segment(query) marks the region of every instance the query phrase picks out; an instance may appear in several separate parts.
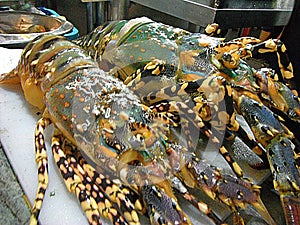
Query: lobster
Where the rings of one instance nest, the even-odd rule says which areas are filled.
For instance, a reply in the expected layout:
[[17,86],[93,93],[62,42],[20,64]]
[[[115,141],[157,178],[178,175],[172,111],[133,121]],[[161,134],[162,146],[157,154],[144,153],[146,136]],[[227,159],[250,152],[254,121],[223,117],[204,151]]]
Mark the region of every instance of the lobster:
[[[208,127],[215,128],[218,133],[221,124],[225,125],[227,139],[233,139],[232,135],[238,135],[270,166],[274,177],[274,188],[280,192],[282,199],[291,197],[295,203],[290,207],[284,203],[289,201],[282,200],[287,224],[299,224],[299,208],[297,204],[299,200],[299,187],[297,177],[299,173],[299,142],[288,128],[284,128],[285,132],[272,131],[266,130],[258,132],[256,126],[266,127],[262,125],[267,120],[269,124],[276,120],[282,127],[286,121],[274,114],[265,118],[256,125],[257,121],[246,120],[253,131],[256,139],[261,145],[256,144],[239,125],[235,118],[236,112],[241,114],[240,103],[244,102],[245,96],[272,109],[274,113],[279,113],[285,116],[285,120],[299,122],[299,112],[300,102],[293,79],[293,68],[287,57],[284,44],[279,40],[269,40],[262,42],[258,39],[250,37],[239,38],[224,43],[224,39],[190,32],[164,24],[155,22],[147,18],[138,18],[127,21],[112,22],[102,27],[97,28],[89,34],[78,39],[75,43],[82,47],[98,62],[99,66],[121,80],[141,98],[143,103],[162,113],[169,114],[173,119],[188,113],[172,105],[173,100],[192,107],[188,107],[205,122],[199,127],[206,132]],[[274,53],[278,59],[278,65],[276,71],[269,68],[253,68],[247,61],[252,55]],[[286,168],[279,170],[286,172],[292,169],[294,178],[290,181],[278,181],[278,171],[274,170],[277,164],[287,165],[289,161],[295,166],[291,169]],[[266,142],[261,137],[265,137],[264,132],[270,133],[275,132],[274,137]],[[266,112],[251,105],[253,111],[257,114]],[[238,176],[243,176],[237,166],[231,166]],[[233,162],[226,151],[220,150],[231,164]],[[288,152],[295,152],[296,157],[288,158],[292,154],[284,152],[284,148],[289,148]],[[270,154],[270,148],[277,148],[280,153]],[[282,187],[292,182],[287,191]],[[282,140],[294,143],[281,145]],[[220,102],[225,103],[224,115]],[[281,153],[288,154],[282,158],[278,157]],[[219,76],[224,77],[226,81],[222,82]],[[171,101],[171,107],[167,105],[166,101]],[[161,102],[160,109],[155,105]],[[295,150],[290,146],[295,145]],[[246,111],[244,117],[250,111]],[[271,159],[275,156],[280,158]]]
[[37,224],[39,214],[48,184],[48,166],[47,151],[45,143],[44,131],[52,122],[55,127],[51,146],[54,159],[69,191],[75,194],[90,224],[101,224],[101,217],[109,218],[113,224],[140,224],[139,215],[143,214],[147,216],[152,224],[192,224],[187,214],[182,210],[175,194],[175,190],[200,211],[208,216],[212,222],[221,223],[211,209],[188,190],[191,189],[201,190],[210,197],[227,205],[234,211],[236,224],[244,224],[239,214],[239,208],[245,208],[247,204],[253,206],[269,224],[275,224],[259,196],[259,187],[246,180],[230,175],[201,159],[190,149],[184,146],[176,135],[177,122],[175,112],[168,114],[160,111],[161,105],[150,107],[142,103],[139,97],[122,82],[100,69],[95,61],[76,45],[60,36],[40,35],[26,46],[17,67],[9,73],[1,75],[0,84],[20,82],[26,99],[31,104],[43,110],[42,116],[37,123],[35,131],[35,140],[36,160],[38,168],[38,185],[36,197],[32,209],[31,224]]

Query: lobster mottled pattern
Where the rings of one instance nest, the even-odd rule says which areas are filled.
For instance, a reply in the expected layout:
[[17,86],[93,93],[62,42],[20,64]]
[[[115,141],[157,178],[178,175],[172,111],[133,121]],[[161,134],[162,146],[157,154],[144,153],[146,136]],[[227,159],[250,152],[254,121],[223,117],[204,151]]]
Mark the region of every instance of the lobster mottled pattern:
[[[262,42],[255,38],[236,39],[228,42],[203,34],[195,34],[144,18],[112,22],[77,40],[73,43],[61,37],[46,35],[40,36],[26,46],[16,69],[1,76],[0,83],[21,82],[26,100],[44,111],[42,118],[37,123],[35,134],[36,157],[39,175],[39,184],[32,212],[31,224],[36,224],[48,182],[47,156],[43,131],[51,122],[56,126],[52,139],[52,151],[57,165],[68,189],[76,195],[90,224],[101,224],[101,217],[106,217],[114,224],[140,224],[140,215],[145,215],[152,224],[193,224],[177,200],[176,192],[216,224],[222,223],[214,211],[193,192],[197,190],[226,205],[233,211],[235,224],[245,224],[239,211],[251,205],[266,223],[276,225],[260,198],[260,187],[250,182],[226,148],[238,136],[255,154],[259,162],[248,162],[253,168],[270,167],[274,180],[274,188],[279,192],[287,224],[299,225],[299,142],[281,117],[272,111],[280,112],[288,120],[299,123],[299,99],[293,85],[292,65],[281,61],[285,50],[281,42],[277,40]],[[256,53],[272,52],[278,55],[279,71],[262,68],[254,69],[244,59]],[[236,176],[230,175],[201,158],[201,146],[215,147],[228,162]],[[236,120],[236,114],[242,115],[251,128],[255,139],[249,135]]]

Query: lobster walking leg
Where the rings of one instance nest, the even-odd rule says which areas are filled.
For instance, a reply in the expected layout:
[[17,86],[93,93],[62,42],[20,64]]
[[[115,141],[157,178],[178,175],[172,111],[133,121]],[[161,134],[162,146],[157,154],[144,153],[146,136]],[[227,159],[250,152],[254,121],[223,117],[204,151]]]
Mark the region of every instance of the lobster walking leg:
[[252,205],[257,210],[264,220],[273,225],[276,224],[269,214],[260,197],[260,187],[249,182],[249,181],[234,177],[224,172],[220,169],[207,163],[206,161],[198,158],[192,153],[183,151],[181,146],[171,144],[168,149],[168,153],[171,157],[178,160],[172,160],[172,162],[178,162],[172,165],[176,173],[178,173],[178,177],[184,178],[182,182],[189,187],[194,187],[198,188],[208,195],[210,198],[215,199],[229,206],[234,213],[236,224],[244,224],[243,220],[239,214],[238,208],[245,209],[247,204]]
[[[61,147],[60,140],[60,134],[55,134],[52,138],[52,147],[53,155],[62,176],[69,191],[75,193],[80,203],[82,208],[86,214],[90,224],[102,224],[100,217],[96,200],[92,197],[90,193],[86,188],[86,187],[83,183],[83,179],[76,173],[72,165],[69,161],[73,159],[68,160],[68,156],[64,152]],[[76,167],[80,167],[77,164]]]
[[35,133],[35,146],[36,156],[35,156],[38,167],[38,185],[36,197],[34,201],[34,204],[32,208],[32,212],[30,220],[30,225],[33,225],[38,223],[38,218],[42,205],[42,204],[48,184],[48,162],[46,149],[44,135],[44,129],[52,122],[48,119],[43,117],[38,122],[36,126]]
[[293,137],[288,129],[284,127],[272,112],[266,107],[250,98],[243,96],[239,97],[239,109],[243,114],[257,139],[265,146],[274,181],[274,189],[278,191],[280,195],[283,208],[285,212],[286,220],[287,224],[299,224],[299,219],[300,209],[299,205],[300,193],[300,181],[299,170],[294,156],[295,154],[293,146],[296,146],[292,143]]
[[270,162],[270,166],[274,179],[274,188],[279,192],[282,205],[287,225],[300,225],[300,175],[295,161],[294,160],[294,154],[291,141],[289,139],[282,137],[275,137],[267,147],[268,157]]
[[[61,141],[62,137],[61,134],[56,134],[53,138],[52,146],[55,159],[67,186],[68,190],[75,193],[80,202],[82,208],[86,214],[90,224],[101,224],[100,216],[108,218],[113,224],[118,225],[132,223],[130,224],[140,225],[137,213],[133,208],[125,197],[120,194],[117,197],[120,203],[118,206],[123,203],[127,204],[127,214],[125,211],[123,216],[119,209],[114,207],[112,204],[112,196],[110,192],[104,192],[113,189],[117,189],[116,185],[107,181],[104,175],[96,172],[93,167],[86,163],[85,160],[78,161],[77,155],[81,156],[81,153],[76,148],[76,152],[69,150],[74,146],[63,146],[65,150],[62,150]],[[106,190],[102,189],[106,186]]]
[[[252,46],[253,50],[251,51],[257,51],[257,52],[262,54],[269,53],[275,53],[276,55],[277,61],[276,63],[279,69],[278,73],[282,74],[281,75],[281,81],[283,81],[292,89],[296,88],[295,87],[293,82],[294,82],[293,68],[291,63],[286,53],[286,46],[278,39],[270,39],[265,41],[258,44]],[[294,90],[296,95],[296,90]]]
[[[88,185],[89,189],[93,196],[97,195],[97,191],[108,197],[112,202],[116,203],[117,207],[120,209],[126,220],[128,222],[133,225],[138,225],[140,224],[138,215],[137,211],[142,212],[142,206],[138,195],[132,190],[123,185],[119,179],[115,177],[108,171],[104,171],[100,173],[99,170],[103,170],[101,168],[97,169],[97,170],[90,165],[82,155],[80,151],[73,146],[67,146],[64,143],[64,148],[67,153],[81,166],[83,170],[78,171],[82,177],[89,177],[94,185]],[[107,217],[116,224],[122,223],[122,216],[119,215],[112,218],[113,214],[108,212],[105,212],[106,216]],[[104,200],[98,200],[98,206],[101,212],[105,211],[105,205],[102,203],[106,201]],[[97,190],[93,190],[93,187],[97,187]],[[103,174],[106,173],[106,175]]]
[[209,217],[211,221],[215,224],[220,224],[221,222],[217,216],[210,208],[205,202],[202,202],[197,199],[197,197],[190,193],[181,181],[176,177],[175,176],[172,180],[172,183],[174,187],[184,198],[185,199],[192,204],[195,208]]

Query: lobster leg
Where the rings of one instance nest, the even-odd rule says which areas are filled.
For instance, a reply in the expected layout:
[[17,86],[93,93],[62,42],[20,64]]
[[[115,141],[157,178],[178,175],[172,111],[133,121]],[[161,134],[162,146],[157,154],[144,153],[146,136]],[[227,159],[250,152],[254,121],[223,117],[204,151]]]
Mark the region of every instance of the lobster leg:
[[300,225],[300,175],[298,169],[294,160],[292,145],[290,141],[286,138],[281,137],[277,137],[272,140],[270,145],[267,147],[268,155],[270,163],[271,170],[274,178],[274,188],[279,192],[281,201],[285,216],[287,225]]
[[291,63],[286,53],[286,48],[284,44],[278,39],[270,39],[265,41],[258,44],[252,46],[253,52],[255,51],[262,54],[269,53],[275,53],[277,58],[277,67],[280,69],[277,72],[281,74],[281,80],[286,82],[288,86],[292,89],[294,88],[294,87],[291,82],[292,81],[294,77],[293,72],[293,68]]
[[[161,101],[168,100],[170,104],[176,105],[172,109],[179,108],[183,109],[183,104],[175,103],[171,103],[176,101],[185,102],[185,108],[194,110],[190,114],[188,110],[181,110],[192,118],[196,115],[198,116],[191,121],[200,121],[196,118],[201,118],[202,123],[208,121],[213,129],[220,131],[226,127],[226,135],[231,134],[225,137],[231,139],[236,135],[240,137],[245,143],[250,148],[265,162],[267,162],[267,158],[264,151],[253,139],[250,135],[248,135],[235,119],[235,113],[232,96],[232,92],[231,88],[222,77],[216,76],[208,77],[204,79],[198,76],[195,78],[190,78],[184,77],[188,80],[180,84],[174,84],[168,85],[159,90],[150,92],[145,96],[140,96],[146,105],[151,105],[152,109],[159,111],[161,107],[165,111],[170,112],[170,105],[168,110],[164,109],[169,105],[164,103],[157,105],[156,103]],[[154,60],[146,65],[146,66],[130,76],[128,86],[138,94],[141,87],[140,83],[145,77],[149,76],[174,77],[175,69],[166,68],[163,61],[159,60]],[[199,128],[204,131],[209,138],[213,132],[209,131],[206,125],[203,125]],[[188,75],[192,77],[191,74]]]
[[246,119],[257,139],[265,146],[274,182],[274,189],[278,191],[280,195],[282,204],[285,214],[287,224],[299,224],[299,220],[300,208],[298,203],[300,198],[300,187],[299,170],[295,158],[295,153],[293,148],[294,144],[292,143],[293,137],[290,131],[286,129],[269,109],[250,98],[243,96],[241,96],[239,100],[239,109]]
[[36,156],[35,156],[38,167],[38,185],[36,197],[34,201],[34,204],[32,208],[30,221],[30,225],[34,225],[38,223],[38,218],[42,205],[45,194],[48,184],[48,162],[46,149],[44,135],[44,130],[51,122],[48,118],[42,117],[38,122],[36,126],[35,133],[35,146]]
[[172,177],[172,182],[173,186],[183,197],[185,199],[192,204],[195,208],[209,217],[214,224],[220,224],[221,222],[215,214],[209,207],[205,202],[202,202],[198,201],[197,197],[190,193],[181,181],[176,177],[174,177],[173,179]]
[[[133,205],[128,197],[131,193],[127,188],[123,187],[115,180],[110,180],[102,174],[97,172],[93,167],[86,162],[79,151],[65,141],[63,146],[64,150],[61,149],[61,140],[62,136],[59,135],[54,138],[53,147],[56,154],[56,160],[59,168],[70,166],[72,169],[74,174],[65,173],[61,172],[67,186],[70,191],[75,192],[80,202],[83,209],[87,215],[90,223],[92,224],[96,221],[97,225],[98,216],[100,221],[100,215],[109,219],[114,225],[126,224],[130,223],[136,225],[140,224],[138,215],[135,209],[141,210],[139,201],[137,197],[134,199],[137,199],[134,205]],[[117,203],[117,208],[114,207],[111,202]],[[65,160],[61,160],[65,151]],[[71,180],[71,175],[75,179]],[[89,202],[93,204],[88,205]]]
[[167,76],[171,77],[175,75],[175,67],[172,67],[172,71],[168,71],[165,64],[162,60],[154,59],[154,60],[146,64],[144,67],[139,69],[135,72],[126,78],[123,82],[125,84],[129,87],[134,89],[132,90],[136,91],[141,86],[139,85],[135,85],[137,84],[144,78],[148,76],[160,76],[160,77],[165,74]]
[[[293,68],[288,56],[286,52],[286,46],[278,39],[270,39],[265,41],[261,41],[260,39],[249,37],[243,37],[241,38],[237,38],[227,43],[223,44],[222,43],[220,48],[215,48],[220,54],[219,58],[221,58],[224,62],[228,61],[227,58],[231,59],[234,58],[237,63],[241,57],[244,59],[248,57],[252,57],[252,55],[263,54],[268,54],[268,58],[274,58],[275,63],[270,61],[267,63],[275,65],[271,65],[272,68],[276,68],[276,73],[281,74],[280,80],[286,83],[289,88],[293,90],[294,94],[298,95],[296,87],[294,80]],[[232,51],[230,46],[234,46]],[[270,54],[275,54],[275,58]],[[226,64],[225,67],[230,68]],[[235,63],[235,66],[239,64]],[[229,57],[223,57],[228,56]]]
[[80,166],[76,162],[76,161],[72,163],[73,160],[69,156],[65,154],[63,148],[62,150],[60,142],[61,134],[55,133],[52,138],[52,149],[55,161],[65,182],[66,186],[70,192],[75,193],[80,203],[82,208],[86,215],[88,219],[89,224],[102,224],[98,207],[96,200],[87,189],[83,182],[83,180],[88,178],[79,176],[77,172],[74,167],[78,170]]
[[259,196],[260,191],[258,186],[252,184],[246,180],[243,180],[224,173],[218,168],[208,164],[206,161],[198,158],[193,154],[184,152],[181,146],[170,144],[168,149],[168,153],[173,160],[171,161],[175,172],[185,185],[191,188],[198,188],[204,192],[209,197],[220,201],[227,205],[231,208],[235,215],[236,224],[243,224],[243,220],[239,215],[238,208],[246,209],[246,203],[251,205],[255,208],[265,221],[268,221],[269,224],[276,224],[268,212]]
[[[143,208],[138,196],[135,192],[123,185],[119,179],[110,174],[106,170],[100,173],[101,168],[96,169],[89,165],[78,149],[74,149],[74,146],[70,146],[70,154],[77,159],[76,160],[83,169],[86,174],[82,174],[82,176],[88,176],[96,186],[100,189],[102,193],[106,193],[109,197],[112,202],[116,203],[119,209],[123,212],[124,216],[129,223],[137,225],[139,224],[139,220],[138,216],[137,211],[142,212]],[[104,209],[101,204],[98,203],[99,207]],[[103,174],[104,172],[108,175],[105,176]],[[111,222],[114,218],[110,218]],[[110,216],[108,213],[108,217]]]

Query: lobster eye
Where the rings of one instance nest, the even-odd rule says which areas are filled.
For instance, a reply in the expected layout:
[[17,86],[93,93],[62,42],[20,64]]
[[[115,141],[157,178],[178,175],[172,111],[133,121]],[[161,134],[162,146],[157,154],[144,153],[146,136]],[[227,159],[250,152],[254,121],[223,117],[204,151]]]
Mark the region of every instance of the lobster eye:
[[273,133],[270,133],[270,130],[268,126],[262,126],[261,129],[264,133],[271,135]]
[[237,196],[238,200],[242,200],[243,198],[243,193],[241,191],[237,191]]
[[256,122],[258,122],[258,119],[256,115],[252,114],[250,114],[250,117],[251,121]]
[[295,95],[293,95],[293,99],[296,100],[300,101],[298,99],[299,97]]
[[232,59],[232,58],[231,54],[227,53],[226,51],[224,54],[223,52],[222,59],[224,59],[226,61],[231,61]]

